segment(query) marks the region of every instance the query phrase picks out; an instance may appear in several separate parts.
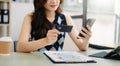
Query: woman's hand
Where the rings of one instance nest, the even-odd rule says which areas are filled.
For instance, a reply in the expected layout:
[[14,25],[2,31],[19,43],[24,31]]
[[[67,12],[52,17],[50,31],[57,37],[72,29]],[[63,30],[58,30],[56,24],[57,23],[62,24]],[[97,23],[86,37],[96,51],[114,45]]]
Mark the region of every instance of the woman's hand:
[[47,42],[49,45],[57,41],[58,35],[61,33],[56,29],[52,29],[48,31],[47,34],[46,39],[47,37]]
[[[85,37],[78,37],[83,39],[83,44],[88,44],[88,42],[91,36],[92,36],[92,31],[91,31],[91,27],[88,25],[86,26],[86,28],[82,28],[82,29],[80,33]],[[87,29],[86,29],[87,28]]]

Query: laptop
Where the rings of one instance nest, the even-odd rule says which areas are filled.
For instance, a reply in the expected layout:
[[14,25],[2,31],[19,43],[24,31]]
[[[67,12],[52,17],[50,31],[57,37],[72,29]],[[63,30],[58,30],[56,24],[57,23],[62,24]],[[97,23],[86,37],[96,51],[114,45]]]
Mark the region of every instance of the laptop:
[[108,53],[104,51],[100,52],[90,55],[88,56],[93,57],[102,58],[113,59],[120,60],[120,46],[117,47],[117,48],[109,52]]

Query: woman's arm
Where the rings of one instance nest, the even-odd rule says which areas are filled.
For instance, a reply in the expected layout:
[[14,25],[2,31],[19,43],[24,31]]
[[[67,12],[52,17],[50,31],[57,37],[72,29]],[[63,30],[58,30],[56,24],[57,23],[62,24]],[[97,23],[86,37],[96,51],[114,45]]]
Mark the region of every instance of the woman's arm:
[[46,42],[45,38],[44,38],[40,40],[33,41],[29,42],[30,35],[31,29],[31,15],[30,14],[26,16],[25,16],[22,26],[20,35],[18,41],[18,43],[16,49],[18,52],[29,52],[34,51],[41,47],[45,46]]
[[31,52],[39,49],[40,48],[41,48],[52,43],[53,41],[54,43],[57,39],[57,37],[59,33],[56,29],[49,30],[47,34],[47,37],[37,40],[31,41],[29,41],[31,29],[32,28],[31,25],[31,15],[27,15],[24,19],[21,31],[18,41],[18,43],[16,48],[17,52]]
[[[85,28],[82,28],[84,32],[81,31],[81,34],[83,34],[85,37],[80,37],[78,36],[79,33],[78,30],[76,29],[75,25],[71,17],[67,15],[65,15],[66,16],[66,20],[68,25],[73,25],[72,31],[70,33],[68,33],[71,38],[80,50],[85,51],[88,49],[88,46],[89,46],[89,39],[90,39],[90,37],[91,37],[92,33],[91,33],[91,30],[89,26],[87,26],[88,30],[86,30]],[[84,32],[85,32],[85,33]]]

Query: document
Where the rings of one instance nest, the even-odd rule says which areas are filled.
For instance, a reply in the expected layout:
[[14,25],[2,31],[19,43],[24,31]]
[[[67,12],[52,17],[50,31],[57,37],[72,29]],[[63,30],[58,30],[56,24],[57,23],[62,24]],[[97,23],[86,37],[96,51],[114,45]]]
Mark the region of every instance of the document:
[[49,59],[55,63],[95,63],[95,61],[91,58],[80,53],[76,51],[45,51],[44,53]]

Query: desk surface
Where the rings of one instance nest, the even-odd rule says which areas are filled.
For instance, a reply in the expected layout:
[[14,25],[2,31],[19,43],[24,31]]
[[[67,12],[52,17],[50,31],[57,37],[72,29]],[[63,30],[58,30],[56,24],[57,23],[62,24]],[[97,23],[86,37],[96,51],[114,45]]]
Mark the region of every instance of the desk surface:
[[[39,52],[27,53],[16,53],[12,52],[10,56],[0,56],[0,66],[119,66],[120,65],[120,61],[116,60],[105,59],[99,58],[92,58],[98,62],[96,63],[74,63],[64,64],[66,63],[62,64],[55,64],[50,61],[44,54]],[[99,50],[90,50],[86,52],[82,52],[83,54],[88,55],[94,53],[99,52]]]

